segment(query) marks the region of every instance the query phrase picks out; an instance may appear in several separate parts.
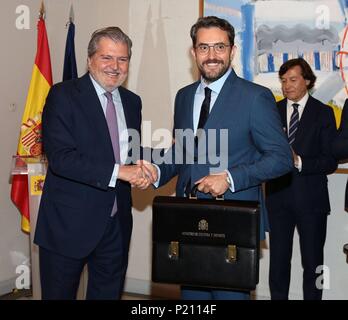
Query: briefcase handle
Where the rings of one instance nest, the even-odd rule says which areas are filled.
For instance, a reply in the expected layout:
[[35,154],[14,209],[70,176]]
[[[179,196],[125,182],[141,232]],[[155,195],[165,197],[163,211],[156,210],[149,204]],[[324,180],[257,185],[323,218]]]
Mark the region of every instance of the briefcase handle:
[[[198,184],[197,184],[193,186],[190,192],[189,198],[192,199],[197,199]],[[224,200],[224,196],[222,195],[215,197],[216,200]]]

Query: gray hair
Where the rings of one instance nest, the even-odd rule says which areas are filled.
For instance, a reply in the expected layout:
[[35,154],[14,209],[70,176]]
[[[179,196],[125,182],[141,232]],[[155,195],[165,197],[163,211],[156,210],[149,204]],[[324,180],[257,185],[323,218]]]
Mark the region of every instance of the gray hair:
[[99,29],[92,33],[91,39],[88,45],[88,56],[89,58],[93,56],[96,52],[98,48],[99,41],[103,38],[108,38],[114,41],[115,42],[121,42],[127,45],[128,47],[128,55],[130,60],[132,53],[131,49],[132,47],[132,42],[130,38],[118,27],[108,27],[100,29]]

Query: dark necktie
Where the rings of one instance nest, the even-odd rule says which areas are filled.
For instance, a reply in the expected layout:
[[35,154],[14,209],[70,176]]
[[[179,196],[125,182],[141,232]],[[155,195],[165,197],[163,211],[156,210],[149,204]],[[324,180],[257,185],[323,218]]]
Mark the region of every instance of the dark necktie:
[[[105,92],[104,95],[106,96],[107,100],[106,112],[105,115],[108,127],[114,153],[115,163],[120,163],[120,150],[119,139],[118,126],[115,106],[113,102],[112,94],[109,92]],[[117,211],[117,199],[115,196],[114,204],[112,209],[111,216],[115,215]]]
[[200,114],[197,130],[203,128],[209,116],[210,107],[211,97],[211,89],[207,87],[205,87],[205,97],[202,104]]
[[290,123],[289,121],[288,140],[290,145],[292,145],[294,143],[296,135],[297,129],[298,131],[299,119],[299,112],[298,110],[299,104],[295,103],[293,105],[292,103],[293,109],[293,113],[291,114]]
[[[205,87],[205,97],[204,99],[201,107],[199,120],[197,128],[196,135],[194,140],[195,144],[195,150],[194,152],[196,153],[198,145],[198,141],[200,134],[199,129],[203,129],[204,126],[209,116],[210,109],[211,95],[211,89],[207,87]],[[184,193],[185,191],[186,196],[189,196],[191,191],[191,177],[187,182]]]

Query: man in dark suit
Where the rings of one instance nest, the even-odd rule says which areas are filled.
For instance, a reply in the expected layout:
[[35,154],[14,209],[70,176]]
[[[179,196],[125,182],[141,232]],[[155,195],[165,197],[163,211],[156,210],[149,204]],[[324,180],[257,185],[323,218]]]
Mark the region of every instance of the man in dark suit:
[[[335,157],[339,160],[344,160],[348,159],[348,99],[347,99],[344,104],[343,111],[342,109],[341,123],[339,128],[338,133],[333,143],[333,152]],[[348,181],[347,184],[345,194],[345,208],[347,212],[348,210]]]
[[[291,151],[283,131],[272,93],[267,89],[238,77],[230,66],[236,50],[234,43],[234,29],[226,20],[211,16],[200,18],[191,29],[191,37],[193,42],[192,55],[201,73],[200,80],[179,90],[175,100],[174,123],[175,143],[164,157],[165,163],[159,165],[159,185],[163,185],[178,174],[176,196],[184,196],[185,189],[189,190],[198,183],[198,198],[209,198],[224,194],[224,199],[252,200],[260,201],[262,209],[262,235],[264,236],[265,217],[261,185],[263,181],[282,175],[292,169]],[[182,291],[182,299],[249,299],[249,293],[224,290],[202,290],[184,287]],[[191,132],[191,143],[182,144],[185,135]]]
[[270,262],[269,281],[272,299],[288,299],[290,281],[293,235],[296,226],[299,236],[303,273],[303,299],[318,300],[322,298],[322,289],[318,278],[322,270],[323,260],[323,251],[326,235],[327,216],[330,212],[330,208],[327,184],[327,174],[334,172],[337,167],[337,163],[332,154],[331,147],[336,131],[334,115],[331,108],[312,97],[308,92],[314,85],[316,78],[307,62],[301,58],[286,61],[279,69],[279,73],[283,94],[285,98],[278,103],[279,110],[284,129],[288,135],[289,143],[293,149],[294,168],[292,172],[267,183],[266,188],[267,193],[266,202],[269,215],[270,231]]
[[57,84],[51,88],[43,111],[43,142],[49,165],[40,206],[34,242],[40,246],[40,274],[43,299],[75,299],[81,273],[86,263],[88,268],[88,278],[87,299],[117,299],[121,296],[128,260],[128,251],[132,228],[131,203],[131,183],[145,189],[150,182],[145,176],[142,168],[137,165],[124,165],[128,156],[128,139],[127,130],[132,129],[140,133],[141,119],[141,101],[139,97],[121,86],[127,77],[132,43],[128,36],[115,26],[94,31],[88,47],[88,72],[81,78]]

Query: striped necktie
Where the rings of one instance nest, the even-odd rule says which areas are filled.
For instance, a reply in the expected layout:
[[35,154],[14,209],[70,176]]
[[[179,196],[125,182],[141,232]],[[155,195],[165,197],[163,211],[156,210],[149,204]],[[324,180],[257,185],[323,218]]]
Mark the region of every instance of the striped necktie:
[[288,140],[290,145],[292,146],[295,140],[297,129],[298,131],[299,119],[299,112],[298,110],[299,104],[295,103],[291,105],[293,106],[293,112],[290,119],[288,133]]

